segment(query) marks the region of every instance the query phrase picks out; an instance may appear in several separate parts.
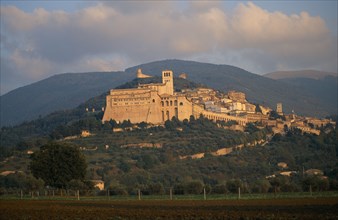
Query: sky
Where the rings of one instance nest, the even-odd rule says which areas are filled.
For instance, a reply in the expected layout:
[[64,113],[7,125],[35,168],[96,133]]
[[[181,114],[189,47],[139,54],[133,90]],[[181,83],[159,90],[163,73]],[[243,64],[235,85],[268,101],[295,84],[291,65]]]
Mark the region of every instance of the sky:
[[337,1],[310,1],[152,1],[11,1],[1,1],[1,27],[1,72],[0,91],[2,95],[16,88],[24,86],[60,73],[71,72],[116,71],[140,64],[165,59],[180,59],[219,64],[233,65],[257,74],[262,74],[282,70],[296,70],[311,69],[337,73]]

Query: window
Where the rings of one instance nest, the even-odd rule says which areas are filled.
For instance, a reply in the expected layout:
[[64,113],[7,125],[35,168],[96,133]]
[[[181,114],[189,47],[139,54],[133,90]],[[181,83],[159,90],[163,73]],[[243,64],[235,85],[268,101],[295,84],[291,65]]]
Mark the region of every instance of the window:
[[169,106],[169,101],[166,101],[166,106]]
[[183,102],[180,102],[180,106],[183,106]]
[[170,102],[170,106],[172,106],[173,102],[171,100]]
[[153,99],[152,102],[155,103],[155,99]]
[[164,101],[161,101],[161,104],[163,108],[164,106]]
[[174,100],[174,106],[177,106],[177,100]]

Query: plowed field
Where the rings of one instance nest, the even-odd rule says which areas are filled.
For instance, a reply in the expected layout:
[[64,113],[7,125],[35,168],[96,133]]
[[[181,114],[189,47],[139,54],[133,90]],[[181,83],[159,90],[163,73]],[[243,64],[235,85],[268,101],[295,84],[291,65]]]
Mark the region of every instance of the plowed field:
[[239,219],[338,219],[338,198],[306,198],[302,199],[282,199],[260,200],[221,200],[199,201],[190,200],[158,201],[154,200],[150,201],[66,201],[44,200],[0,200],[0,219],[36,219],[40,220],[45,219],[140,219]]

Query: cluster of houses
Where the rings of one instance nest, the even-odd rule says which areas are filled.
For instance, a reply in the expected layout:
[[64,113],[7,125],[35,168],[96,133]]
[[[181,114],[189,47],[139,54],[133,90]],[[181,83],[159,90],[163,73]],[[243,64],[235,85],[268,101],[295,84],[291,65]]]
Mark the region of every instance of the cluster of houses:
[[293,128],[297,128],[306,133],[310,133],[318,135],[320,134],[320,129],[331,123],[333,127],[337,126],[335,122],[329,119],[320,119],[312,117],[307,117],[299,116],[293,113],[291,114],[283,114],[282,103],[277,103],[275,112],[280,116],[276,120],[270,117],[273,110],[268,107],[260,105],[256,105],[249,103],[246,99],[245,93],[234,91],[230,91],[226,94],[220,92],[209,88],[198,88],[194,89],[186,89],[181,92],[192,102],[197,105],[203,106],[206,111],[234,116],[236,119],[241,117],[246,118],[246,123],[255,122],[260,122],[264,126],[271,126],[274,133],[283,133],[288,130]]

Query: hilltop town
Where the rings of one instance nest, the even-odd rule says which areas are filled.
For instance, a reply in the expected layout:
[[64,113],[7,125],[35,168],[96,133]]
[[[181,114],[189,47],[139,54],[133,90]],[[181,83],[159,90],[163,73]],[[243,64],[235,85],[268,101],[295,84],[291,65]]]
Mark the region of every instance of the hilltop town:
[[293,191],[308,190],[304,185],[309,177],[324,185],[319,189],[329,189],[328,184],[332,182],[330,189],[335,189],[336,173],[336,123],[330,120],[299,116],[294,113],[288,114],[284,113],[282,103],[276,103],[276,109],[251,102],[245,93],[232,90],[225,92],[205,87],[187,80],[188,74],[181,74],[175,79],[173,71],[163,70],[160,84],[158,77],[151,78],[138,70],[136,79],[119,87],[92,99],[70,111],[56,112],[46,117],[11,128],[2,128],[1,133],[3,146],[8,146],[1,160],[0,176],[5,178],[30,172],[28,163],[33,154],[45,143],[52,141],[76,146],[86,157],[88,163],[87,178],[101,189],[110,187],[116,184],[125,189],[124,194],[132,194],[132,188],[143,186],[145,190],[160,179],[163,186],[186,184],[190,183],[186,177],[208,184],[215,189],[224,181],[230,182],[237,178],[254,190],[257,179],[267,184],[267,191],[272,190],[273,184],[281,178],[288,178],[279,191]]
[[[139,84],[137,88],[127,89],[112,89],[106,97],[106,105],[102,122],[113,120],[120,122],[128,119],[132,123],[137,123],[144,122],[155,125],[162,124],[167,120],[171,120],[174,117],[181,121],[188,119],[192,116],[197,117],[201,115],[215,122],[222,121],[229,122],[233,122],[232,129],[241,130],[249,123],[257,123],[262,126],[267,126],[271,127],[274,133],[283,133],[289,129],[297,128],[304,132],[319,135],[321,127],[331,124],[335,127],[335,122],[329,119],[321,119],[310,117],[297,116],[294,112],[290,114],[283,113],[282,103],[276,103],[276,111],[266,106],[250,103],[246,98],[246,93],[235,91],[229,91],[225,93],[209,88],[204,88],[184,89],[178,92],[174,89],[174,73],[170,70],[164,70],[162,73],[162,83]],[[143,74],[141,69],[138,69],[136,74],[137,78],[150,78],[150,75]],[[183,73],[178,77],[187,79],[187,74]]]

